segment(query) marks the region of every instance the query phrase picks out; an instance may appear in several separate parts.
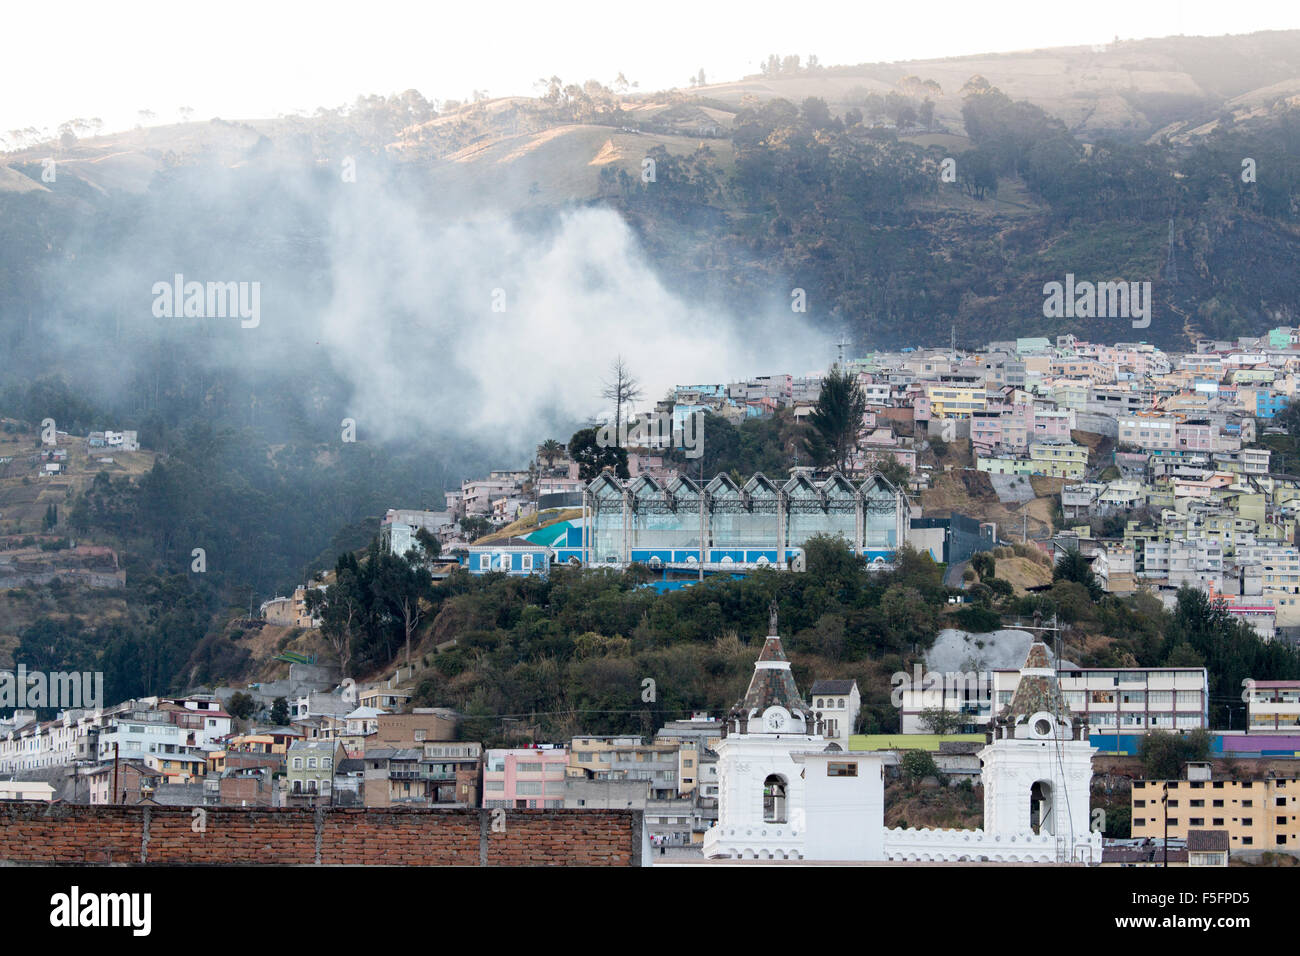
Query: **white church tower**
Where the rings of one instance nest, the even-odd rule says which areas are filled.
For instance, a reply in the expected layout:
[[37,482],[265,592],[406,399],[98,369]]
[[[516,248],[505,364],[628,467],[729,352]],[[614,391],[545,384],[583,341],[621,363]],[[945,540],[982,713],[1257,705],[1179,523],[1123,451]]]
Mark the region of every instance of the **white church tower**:
[[746,694],[726,716],[725,735],[718,743],[719,821],[705,834],[704,851],[706,857],[762,859],[803,859],[805,819],[802,767],[791,757],[791,753],[824,749],[827,742],[816,730],[816,720],[808,704],[801,698],[777,632],[776,612],[773,606],[768,634]]
[[1090,790],[1093,748],[1089,742],[1086,722],[1077,719],[1066,706],[1046,645],[1038,641],[1031,646],[1012,700],[992,724],[989,744],[980,752],[984,798],[984,832],[994,838],[1032,834],[1053,839],[1056,862],[1100,862],[1100,842],[1090,831]]
[[705,834],[703,852],[708,859],[812,860],[883,859],[883,754],[849,752],[824,735],[825,717],[801,698],[778,634],[774,601],[768,634],[746,694],[727,715],[723,738],[718,743],[719,819]]

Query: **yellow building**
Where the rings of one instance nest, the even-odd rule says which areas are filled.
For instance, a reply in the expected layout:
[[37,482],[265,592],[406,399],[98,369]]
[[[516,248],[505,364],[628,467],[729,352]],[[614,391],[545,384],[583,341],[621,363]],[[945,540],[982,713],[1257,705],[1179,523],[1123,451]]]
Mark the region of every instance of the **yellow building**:
[[243,752],[274,754],[285,754],[292,742],[303,738],[302,734],[281,729],[274,729],[233,736],[229,742],[228,749]]
[[145,765],[159,776],[165,784],[184,784],[193,783],[201,779],[207,768],[205,757],[194,754],[146,754],[144,758]]
[[[1134,781],[1131,798],[1132,837],[1164,837],[1167,812],[1169,838],[1185,838],[1189,830],[1222,829],[1229,831],[1231,850],[1300,850],[1300,778],[1252,780],[1196,780]],[[1161,803],[1167,791],[1168,804]]]
[[1035,473],[1036,464],[1029,459],[1010,456],[977,456],[977,470],[991,474],[1008,475],[1031,475]]
[[935,384],[927,386],[927,396],[930,401],[932,418],[969,419],[975,411],[986,411],[986,394],[983,387],[967,387],[948,384]]
[[1030,445],[1030,459],[1034,466],[1035,473],[1051,477],[1082,478],[1086,474],[1089,451],[1087,447],[1067,442],[1035,442]]

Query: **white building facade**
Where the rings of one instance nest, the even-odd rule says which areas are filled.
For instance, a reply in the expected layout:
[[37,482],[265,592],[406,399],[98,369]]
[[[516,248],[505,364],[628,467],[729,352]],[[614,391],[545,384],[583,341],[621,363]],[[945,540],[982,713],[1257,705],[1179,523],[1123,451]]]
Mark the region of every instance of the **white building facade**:
[[1095,864],[1101,861],[1102,835],[1090,830],[1091,747],[1087,726],[1067,708],[1045,645],[1032,644],[1013,697],[991,725],[987,744],[979,753],[984,794],[984,827],[973,831],[884,828],[884,753],[846,750],[823,735],[826,717],[801,699],[776,632],[775,615],[747,693],[727,717],[726,734],[718,743],[719,819],[704,837],[704,855],[709,859],[1049,863]]

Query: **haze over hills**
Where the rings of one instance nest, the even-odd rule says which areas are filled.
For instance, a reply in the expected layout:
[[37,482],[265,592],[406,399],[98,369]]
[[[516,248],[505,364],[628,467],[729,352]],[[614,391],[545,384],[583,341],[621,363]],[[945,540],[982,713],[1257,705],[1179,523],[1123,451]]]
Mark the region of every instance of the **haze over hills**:
[[[1163,307],[1146,337],[1169,347],[1282,319],[1295,304],[1286,289],[1256,289],[1246,266],[1214,239],[1221,232],[1254,247],[1275,273],[1296,259],[1290,151],[1300,96],[1300,33],[1292,31],[1209,38],[1181,37],[902,63],[829,66],[774,56],[762,75],[659,93],[618,92],[598,83],[570,84],[555,77],[543,97],[434,104],[412,91],[306,117],[185,123],[47,143],[6,154],[0,170],[4,240],[26,248],[7,250],[6,262],[31,265],[32,229],[51,228],[43,243],[55,252],[90,209],[101,220],[134,196],[162,196],[167,183],[192,175],[209,184],[220,169],[226,218],[250,214],[265,222],[268,208],[246,204],[270,175],[329,184],[349,156],[360,164],[362,180],[438,221],[506,216],[554,224],[557,211],[590,204],[614,208],[632,228],[656,274],[718,310],[771,314],[796,286],[809,291],[809,322],[832,337],[846,332],[861,347],[896,344],[904,326],[911,344],[946,341],[951,325],[972,345],[993,328],[1022,333],[1049,332],[1039,310],[1042,283],[1066,271],[1102,270],[1107,278],[1155,279]],[[1215,189],[1233,210],[1206,211],[1182,188],[1126,211],[1111,182],[1093,200],[1096,216],[1053,202],[1028,168],[1028,151],[1043,131],[993,130],[974,142],[962,111],[972,91],[991,89],[1038,108],[1044,121],[1058,121],[1072,149],[1117,148],[1110,180],[1146,174],[1158,163],[1175,185],[1193,172],[1223,180]],[[827,168],[811,171],[824,192],[836,164],[871,168],[890,181],[873,186],[871,213],[830,207],[810,182],[800,188],[814,209],[805,223],[786,182],[736,182],[738,149],[756,157],[758,144],[765,162],[819,162],[828,148]],[[938,163],[977,147],[989,152],[991,136],[1013,141],[997,172],[996,189],[977,202],[959,188],[938,189]],[[657,147],[674,157],[693,157],[704,146],[707,184],[655,190],[641,182],[644,159]],[[779,115],[754,125],[755,111],[784,101],[797,107],[811,97],[825,102],[832,123],[821,129],[802,121],[805,141],[751,141],[783,127]],[[1223,149],[1259,153],[1259,192],[1274,190],[1277,208],[1264,212],[1230,190],[1242,155],[1229,156],[1234,168],[1209,169]],[[4,290],[6,324],[32,300],[25,278],[16,275]],[[843,253],[844,245],[873,246],[888,237],[894,252]],[[1168,263],[1182,259],[1181,288],[1160,281]],[[42,161],[57,159],[58,182],[41,182]],[[826,360],[824,344],[799,357],[797,367]],[[180,207],[158,213],[177,222],[188,212]],[[924,185],[902,181],[914,172],[926,176]],[[983,260],[969,271],[961,259]]]

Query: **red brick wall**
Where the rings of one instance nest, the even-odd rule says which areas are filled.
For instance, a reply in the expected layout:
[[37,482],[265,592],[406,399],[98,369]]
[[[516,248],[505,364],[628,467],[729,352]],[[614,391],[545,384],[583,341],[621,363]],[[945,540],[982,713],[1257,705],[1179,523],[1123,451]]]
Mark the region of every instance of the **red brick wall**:
[[68,804],[0,803],[0,861],[27,863],[273,864],[550,865],[630,866],[641,864],[642,813],[628,810],[530,810],[318,808],[310,809],[208,807],[200,818],[189,807],[96,807]]

